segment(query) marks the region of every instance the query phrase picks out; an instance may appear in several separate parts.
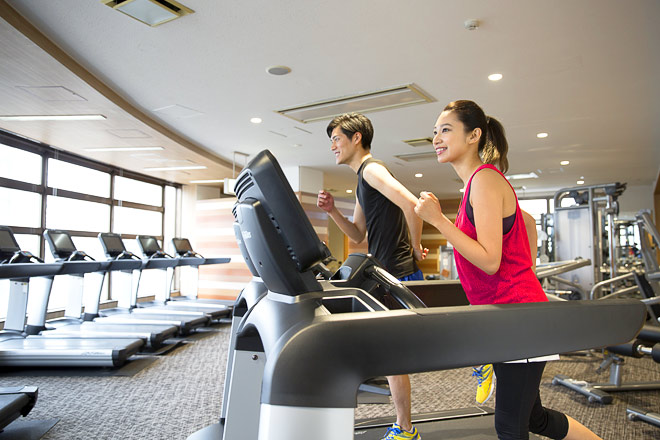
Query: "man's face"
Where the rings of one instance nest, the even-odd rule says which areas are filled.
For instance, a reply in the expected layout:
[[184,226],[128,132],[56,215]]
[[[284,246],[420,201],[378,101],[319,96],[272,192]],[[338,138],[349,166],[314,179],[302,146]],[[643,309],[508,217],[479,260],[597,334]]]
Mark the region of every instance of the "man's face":
[[[335,156],[337,165],[342,164],[347,164],[353,156],[357,148],[356,144],[354,141],[345,135],[340,126],[334,128],[331,134],[331,150]],[[352,137],[355,139],[357,134]]]

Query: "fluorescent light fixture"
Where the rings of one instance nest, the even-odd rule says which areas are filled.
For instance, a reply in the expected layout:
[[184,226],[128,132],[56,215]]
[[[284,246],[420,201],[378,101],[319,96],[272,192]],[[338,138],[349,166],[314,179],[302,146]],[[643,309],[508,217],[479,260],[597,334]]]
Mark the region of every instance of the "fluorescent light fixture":
[[424,176],[423,175],[422,173],[416,173],[415,176],[416,178],[420,178]]
[[505,176],[508,180],[516,180],[525,179],[538,178],[537,174],[533,172],[529,172],[531,173],[526,173],[516,174]]
[[250,119],[250,122],[254,124],[258,124],[262,123],[262,119],[258,117],[254,117]]
[[585,181],[583,180],[577,180],[576,184],[577,183],[579,185],[581,185],[585,183]]
[[191,166],[182,166],[160,167],[154,167],[144,168],[144,171],[172,171],[193,170],[197,170],[204,169],[208,168],[205,166],[197,165],[193,165]]
[[100,0],[106,5],[150,26],[156,26],[194,12],[194,11],[180,4],[173,0]]
[[498,81],[502,79],[503,77],[503,75],[499,73],[495,73],[488,76],[488,79],[492,81]]
[[79,121],[100,120],[104,120],[107,118],[103,115],[97,114],[92,114],[88,115],[0,115],[0,120],[7,121]]
[[351,194],[352,192],[353,194],[353,190],[351,189],[347,189],[346,192],[347,193]]
[[560,162],[560,165],[565,166],[570,164],[570,161],[566,160],[564,160]]
[[538,139],[539,138],[546,138],[548,137],[548,133],[544,132],[541,132],[536,135]]
[[94,148],[84,149],[84,151],[91,152],[122,152],[145,151],[157,151],[164,150],[164,148],[159,146],[152,146],[150,147],[116,147],[98,148]]
[[278,113],[303,123],[333,118],[339,115],[350,112],[357,112],[364,113],[382,110],[387,110],[412,105],[432,102],[436,100],[414,84],[408,84],[369,92],[363,92],[351,95],[328,99],[312,103],[295,106],[275,111]]
[[220,183],[224,182],[224,179],[210,179],[208,180],[193,180],[189,181],[189,183],[194,184],[215,183]]
[[460,194],[461,193],[464,193],[466,191],[464,190],[466,189],[463,188],[459,189]]

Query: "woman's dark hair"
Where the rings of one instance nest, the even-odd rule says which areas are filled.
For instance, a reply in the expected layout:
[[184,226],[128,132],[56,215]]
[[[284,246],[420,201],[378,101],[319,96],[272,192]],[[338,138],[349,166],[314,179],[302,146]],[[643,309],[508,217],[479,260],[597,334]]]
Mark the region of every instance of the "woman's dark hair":
[[508,149],[508,144],[502,124],[494,118],[486,116],[483,110],[475,102],[467,100],[458,100],[448,104],[443,111],[451,111],[455,113],[458,119],[462,122],[465,127],[465,132],[468,133],[476,128],[480,128],[482,133],[479,141],[478,152],[483,162],[488,164],[492,164],[498,167],[502,173],[508,172],[508,161],[507,157]]
[[330,122],[326,129],[328,136],[331,137],[334,129],[339,126],[344,134],[351,140],[353,136],[358,131],[362,136],[361,142],[364,149],[370,150],[374,132],[371,121],[365,116],[359,113],[347,113],[336,117]]

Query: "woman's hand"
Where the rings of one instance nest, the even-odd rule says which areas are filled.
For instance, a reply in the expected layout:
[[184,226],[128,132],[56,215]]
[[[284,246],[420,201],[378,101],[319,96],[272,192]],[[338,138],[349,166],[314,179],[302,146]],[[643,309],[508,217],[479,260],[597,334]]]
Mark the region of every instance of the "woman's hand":
[[414,209],[416,214],[425,221],[435,226],[436,220],[442,217],[442,209],[439,201],[435,195],[430,192],[422,191]]

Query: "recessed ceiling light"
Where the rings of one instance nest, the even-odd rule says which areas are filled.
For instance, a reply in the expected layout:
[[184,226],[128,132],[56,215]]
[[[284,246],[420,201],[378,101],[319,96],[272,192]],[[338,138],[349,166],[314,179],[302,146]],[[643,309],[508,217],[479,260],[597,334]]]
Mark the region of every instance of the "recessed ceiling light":
[[224,182],[224,179],[211,179],[209,180],[193,180],[189,181],[189,183],[194,184],[213,183],[220,183]]
[[528,173],[515,174],[504,176],[509,180],[516,180],[525,179],[538,178],[538,177],[537,173],[532,172]]
[[462,188],[458,190],[460,191],[458,192],[464,193],[465,189],[464,188]]
[[570,163],[570,161],[566,160],[564,160],[560,162],[560,165],[565,166],[565,165],[569,165]]
[[144,151],[157,151],[164,150],[164,148],[159,146],[152,146],[150,147],[116,147],[98,148],[94,148],[84,149],[84,151],[91,152],[121,152]]
[[348,189],[347,188],[346,193],[350,193],[349,194],[353,192],[353,190],[352,189]]
[[291,68],[290,68],[286,66],[280,65],[278,66],[272,66],[266,69],[266,70],[269,74],[278,76],[285,75],[291,72]]
[[502,79],[503,77],[503,75],[499,73],[495,73],[488,76],[488,79],[492,81],[498,81]]
[[541,132],[536,134],[537,138],[546,138],[548,137],[548,133],[546,132]]
[[73,121],[96,120],[104,120],[107,118],[105,116],[98,114],[93,114],[91,115],[4,115],[0,116],[0,120],[7,121]]
[[303,145],[301,144],[293,144],[293,147],[297,147],[295,148],[300,147]]
[[251,122],[254,124],[258,124],[262,123],[262,119],[258,117],[254,117],[250,119],[250,123]]
[[419,178],[423,177],[423,174],[421,173],[417,173],[416,172],[415,177]]
[[199,165],[194,165],[192,166],[183,166],[161,167],[154,167],[144,168],[145,171],[173,171],[190,170],[194,170],[205,169],[208,167]]
[[581,185],[585,183],[585,181],[583,180],[577,180],[576,184],[577,183],[579,185]]

